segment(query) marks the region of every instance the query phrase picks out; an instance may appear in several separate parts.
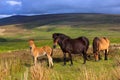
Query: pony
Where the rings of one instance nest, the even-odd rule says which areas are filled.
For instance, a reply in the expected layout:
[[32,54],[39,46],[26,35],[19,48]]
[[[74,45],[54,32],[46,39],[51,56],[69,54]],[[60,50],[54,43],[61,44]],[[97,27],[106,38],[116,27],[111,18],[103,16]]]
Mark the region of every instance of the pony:
[[72,56],[71,54],[81,54],[82,52],[84,61],[83,65],[84,63],[85,65],[87,58],[87,54],[86,53],[88,49],[89,45],[89,40],[85,37],[84,36],[73,39],[72,39],[68,36],[64,34],[60,33],[53,33],[52,37],[53,39],[53,44],[54,42],[53,47],[54,49],[58,43],[58,45],[59,45],[63,53],[64,59],[64,65],[66,65],[66,53],[68,53],[70,58],[71,64],[72,65],[73,65]]
[[110,42],[108,38],[104,37],[98,38],[100,37],[95,37],[93,40],[93,52],[95,59],[95,61],[97,61],[101,59],[100,55],[100,51],[105,51],[105,60],[107,60],[108,53],[109,49]]
[[37,58],[41,56],[47,55],[48,60],[49,64],[49,67],[52,67],[53,65],[52,55],[53,51],[51,47],[47,46],[39,47],[41,48],[36,47],[35,43],[34,45],[34,40],[29,40],[30,50],[31,53],[34,58],[34,63],[36,66],[37,60]]

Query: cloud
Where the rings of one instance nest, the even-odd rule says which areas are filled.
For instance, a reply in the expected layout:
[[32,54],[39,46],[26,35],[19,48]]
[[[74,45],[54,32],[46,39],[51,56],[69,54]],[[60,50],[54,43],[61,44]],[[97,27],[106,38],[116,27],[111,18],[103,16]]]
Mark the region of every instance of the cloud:
[[[35,0],[37,1],[31,0],[23,0],[23,2],[22,13],[35,14],[35,13],[37,14],[52,13],[120,13],[120,12],[119,8],[117,11],[116,8],[119,7],[120,7],[120,1],[116,0],[104,0],[106,1],[102,0],[104,1],[98,0],[57,0],[51,1],[47,0]],[[40,2],[42,1],[42,3]]]
[[52,1],[48,0],[1,0],[0,3],[0,14],[44,14],[61,13],[106,13],[110,14],[108,13],[120,14],[120,0],[50,0]]
[[21,1],[17,1],[9,0],[11,1],[6,1],[6,3],[12,6],[17,6],[15,5],[21,6],[22,4],[22,2]]
[[9,17],[12,15],[0,15],[0,18]]

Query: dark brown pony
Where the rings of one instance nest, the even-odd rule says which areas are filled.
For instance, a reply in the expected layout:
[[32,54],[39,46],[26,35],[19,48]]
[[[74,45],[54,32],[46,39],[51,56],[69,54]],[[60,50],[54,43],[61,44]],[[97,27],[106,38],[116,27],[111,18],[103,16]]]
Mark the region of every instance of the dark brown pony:
[[100,57],[100,53],[98,52],[105,50],[105,60],[107,60],[108,51],[109,49],[110,41],[105,37],[100,37],[102,38],[96,37],[93,39],[93,51],[95,58],[96,62],[97,61],[101,59]]
[[54,46],[53,44],[54,47],[54,49],[57,44],[58,44],[62,50],[64,55],[64,65],[66,65],[66,53],[68,53],[70,58],[71,64],[72,66],[73,64],[72,59],[72,55],[70,54],[78,54],[82,53],[83,55],[84,61],[84,65],[86,63],[87,55],[86,53],[89,46],[89,40],[85,37],[80,37],[73,39],[72,39],[68,36],[64,35],[66,34],[58,33],[54,33],[52,37],[53,37]]

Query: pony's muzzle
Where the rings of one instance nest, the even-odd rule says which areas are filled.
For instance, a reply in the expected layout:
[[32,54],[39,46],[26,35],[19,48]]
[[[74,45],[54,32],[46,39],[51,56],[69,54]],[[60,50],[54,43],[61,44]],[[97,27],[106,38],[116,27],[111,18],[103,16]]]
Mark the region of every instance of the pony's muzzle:
[[32,49],[31,45],[30,48],[29,46],[30,50]]
[[53,46],[53,49],[57,48],[56,47],[55,43]]

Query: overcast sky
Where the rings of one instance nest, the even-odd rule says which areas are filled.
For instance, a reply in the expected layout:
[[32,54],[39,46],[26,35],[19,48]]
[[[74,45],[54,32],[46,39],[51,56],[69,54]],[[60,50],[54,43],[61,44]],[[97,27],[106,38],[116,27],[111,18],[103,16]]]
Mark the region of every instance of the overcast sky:
[[4,17],[12,15],[21,14],[33,15],[34,14],[44,14],[61,13],[99,13],[116,14],[120,14],[120,0],[0,0],[0,17]]

